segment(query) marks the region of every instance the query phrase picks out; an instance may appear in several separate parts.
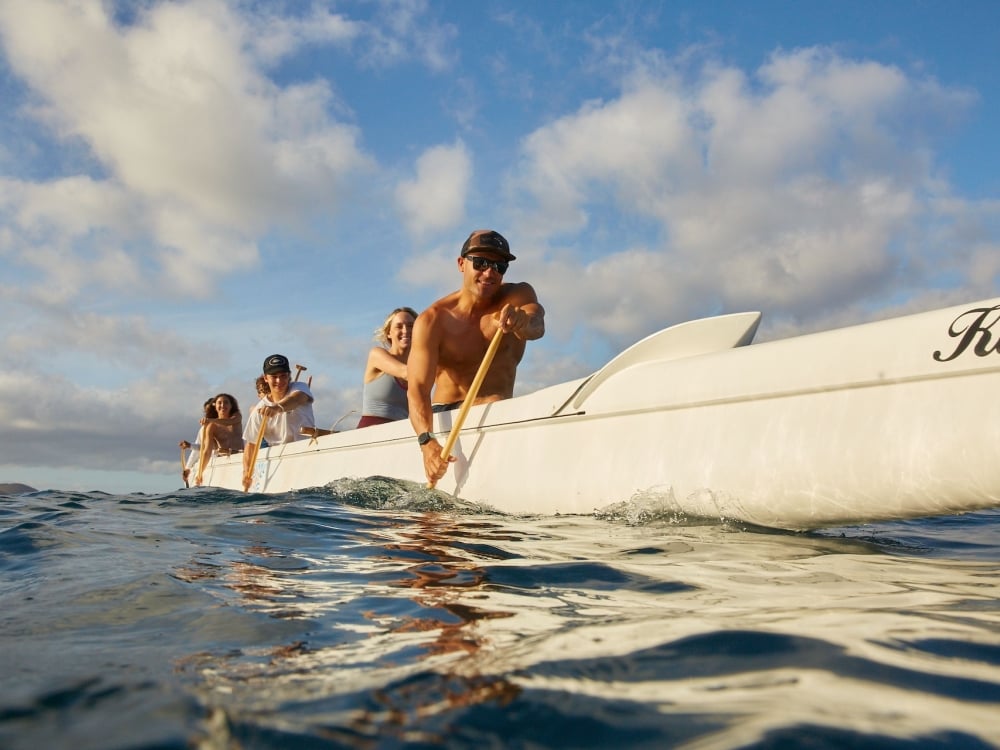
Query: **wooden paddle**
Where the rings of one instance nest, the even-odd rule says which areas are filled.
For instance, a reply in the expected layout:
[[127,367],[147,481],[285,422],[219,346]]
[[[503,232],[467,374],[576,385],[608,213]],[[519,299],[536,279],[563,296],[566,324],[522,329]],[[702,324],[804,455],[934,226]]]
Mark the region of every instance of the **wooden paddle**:
[[[475,400],[481,385],[487,373],[497,351],[503,335],[503,327],[498,327],[484,357],[457,415],[445,444],[442,448],[441,458],[447,462],[469,411]],[[428,482],[427,488],[432,490],[437,482]]]
[[203,425],[199,434],[199,452],[198,469],[195,480],[196,486],[201,486],[203,479],[203,474],[211,453],[211,448],[209,444],[209,425]]
[[254,444],[245,448],[250,455],[246,458],[247,472],[243,478],[244,492],[247,492],[252,481],[254,467],[264,436],[267,421],[267,417],[262,417],[260,428]]

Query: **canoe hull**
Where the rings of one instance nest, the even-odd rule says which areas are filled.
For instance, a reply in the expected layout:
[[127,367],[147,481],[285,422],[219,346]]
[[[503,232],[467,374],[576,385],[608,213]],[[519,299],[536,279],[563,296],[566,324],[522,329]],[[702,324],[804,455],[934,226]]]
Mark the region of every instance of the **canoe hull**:
[[[593,378],[561,384],[526,396],[472,408],[455,449],[457,461],[437,489],[508,513],[585,514],[637,497],[686,516],[745,521],[771,527],[799,529],[956,513],[1000,505],[1000,322],[1000,299],[746,347],[746,317],[695,321],[711,336],[725,325],[734,329],[729,342],[672,358],[669,345],[645,357],[634,355],[593,384]],[[320,486],[342,477],[386,476],[423,483],[421,456],[409,424],[404,421],[262,450],[252,491],[277,492]],[[237,458],[213,460],[206,479],[212,485],[239,489],[241,468]],[[452,414],[437,415],[436,429],[447,434]]]

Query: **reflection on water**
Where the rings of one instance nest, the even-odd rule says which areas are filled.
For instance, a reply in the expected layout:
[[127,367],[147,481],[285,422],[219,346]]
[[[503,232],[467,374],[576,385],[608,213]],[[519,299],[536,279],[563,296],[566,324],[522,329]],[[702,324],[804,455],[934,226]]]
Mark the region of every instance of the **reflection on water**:
[[203,490],[159,498],[47,497],[3,509],[0,604],[0,747],[108,747],[106,726],[115,726],[118,747],[254,748],[279,746],[638,747],[858,746],[983,747],[1000,745],[1000,533],[1000,513],[804,534],[692,522],[628,508],[615,517],[510,518],[447,503],[438,496],[383,480],[357,480],[310,492],[264,497]]
[[[315,647],[302,640],[256,652],[225,652],[217,657],[204,653],[178,660],[180,672],[192,674],[210,688],[209,695],[227,695],[226,723],[213,712],[212,731],[229,733],[241,710],[262,711],[268,705],[296,702],[299,713],[334,711],[356,736],[377,736],[398,731],[405,734],[413,719],[483,702],[509,703],[521,690],[505,678],[481,673],[474,658],[490,641],[478,626],[484,621],[513,617],[515,612],[488,608],[485,595],[475,593],[487,583],[487,571],[479,561],[511,559],[512,555],[489,542],[493,531],[508,539],[510,534],[497,524],[470,520],[439,513],[418,513],[383,518],[376,533],[367,540],[365,556],[336,555],[311,559],[260,544],[245,547],[225,566],[194,558],[173,573],[180,580],[203,583],[211,579],[223,590],[237,594],[240,606],[278,618],[331,619],[320,627],[345,631],[340,638],[325,632],[317,640],[335,644]],[[374,667],[386,670],[394,679],[372,690],[363,674]],[[350,597],[331,581],[365,581]],[[338,606],[348,605],[352,615],[335,617]],[[362,682],[364,695],[358,693],[358,679]]]
[[[427,656],[437,656],[458,652],[468,655],[476,653],[484,643],[475,626],[479,621],[514,616],[511,612],[492,611],[459,601],[468,590],[480,588],[486,580],[486,571],[474,561],[457,554],[471,529],[442,514],[419,514],[410,525],[397,527],[398,542],[385,543],[385,560],[416,560],[404,569],[406,575],[387,583],[391,586],[414,590],[410,600],[419,606],[419,616],[406,616],[400,624],[391,628],[392,632],[423,632],[436,634],[434,640],[427,647]],[[502,551],[480,543],[475,550],[477,556],[501,558],[507,556]],[[477,524],[477,533],[485,531],[485,524]]]

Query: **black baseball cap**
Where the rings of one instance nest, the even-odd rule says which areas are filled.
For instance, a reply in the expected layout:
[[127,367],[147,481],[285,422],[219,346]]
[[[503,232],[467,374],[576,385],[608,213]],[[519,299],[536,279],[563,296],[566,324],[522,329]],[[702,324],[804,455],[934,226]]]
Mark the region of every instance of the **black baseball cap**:
[[284,355],[278,354],[273,354],[265,359],[263,365],[263,374],[273,374],[283,372],[290,372],[289,360]]

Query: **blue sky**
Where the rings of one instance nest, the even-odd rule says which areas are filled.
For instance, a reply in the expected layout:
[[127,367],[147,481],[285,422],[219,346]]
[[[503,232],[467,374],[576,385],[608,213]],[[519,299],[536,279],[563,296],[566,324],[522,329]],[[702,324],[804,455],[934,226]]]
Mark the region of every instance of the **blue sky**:
[[518,393],[588,374],[625,346],[661,327],[696,317],[752,309],[763,311],[762,340],[1000,295],[1000,154],[995,133],[1000,117],[1000,2],[432,2],[409,1],[299,2],[0,0],[0,379],[8,396],[0,402],[0,480],[48,488],[159,492],[179,486],[179,440],[193,438],[202,400],[223,390],[250,407],[253,381],[266,354],[281,351],[313,377],[317,420],[326,427],[360,406],[361,373],[372,332],[397,305],[421,308],[459,284],[454,258],[470,230],[491,226],[506,235],[518,257],[507,278],[532,281],[547,311],[547,336],[531,345],[518,375]]

